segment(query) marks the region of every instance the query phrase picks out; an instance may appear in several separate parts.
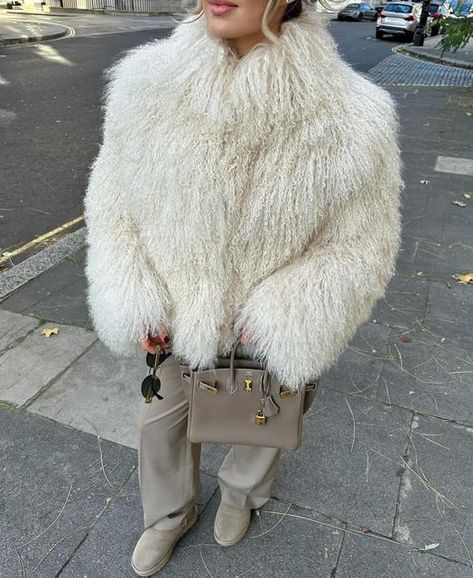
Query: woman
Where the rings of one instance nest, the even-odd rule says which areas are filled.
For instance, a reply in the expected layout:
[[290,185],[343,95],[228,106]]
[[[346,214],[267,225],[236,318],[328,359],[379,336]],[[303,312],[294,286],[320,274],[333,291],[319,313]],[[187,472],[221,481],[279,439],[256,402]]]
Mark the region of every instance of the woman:
[[[353,70],[340,57],[324,23],[311,7],[295,0],[201,0],[193,17],[178,25],[170,38],[153,41],[129,51],[108,71],[103,142],[92,168],[85,204],[89,248],[86,268],[91,316],[100,339],[116,354],[133,355],[142,349],[152,353],[157,345],[174,353],[160,367],[163,400],[144,404],[140,415],[139,468],[145,530],[133,553],[132,564],[137,575],[150,576],[166,565],[179,538],[195,523],[200,448],[186,439],[187,406],[179,378],[179,359],[198,369],[212,367],[217,355],[228,355],[236,339],[242,334],[241,355],[260,359],[289,387],[297,390],[332,366],[359,326],[366,321],[394,271],[400,236],[399,201],[402,188],[397,116],[390,95]],[[281,453],[276,448],[233,447],[218,474],[222,498],[215,522],[215,540],[224,547],[241,541],[249,527],[251,511],[269,500]]]

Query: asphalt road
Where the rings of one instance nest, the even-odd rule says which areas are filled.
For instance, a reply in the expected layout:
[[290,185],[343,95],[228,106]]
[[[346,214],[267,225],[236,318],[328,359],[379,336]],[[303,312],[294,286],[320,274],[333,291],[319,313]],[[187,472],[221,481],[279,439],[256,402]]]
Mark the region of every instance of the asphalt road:
[[375,22],[352,22],[332,20],[330,23],[330,29],[342,55],[355,69],[362,72],[366,72],[376,65],[382,60],[392,54],[392,49],[403,41],[393,36],[380,40],[375,39]]
[[[10,251],[82,214],[82,201],[89,171],[100,144],[102,116],[100,102],[103,83],[103,71],[124,50],[169,33],[169,29],[142,30],[110,34],[110,27],[103,29],[103,34],[96,25],[89,34],[85,28],[77,36],[39,44],[0,48],[1,83],[0,122],[1,131],[0,148],[2,161],[0,168],[0,251]],[[374,40],[374,22],[357,23],[332,21],[331,30],[344,57],[358,70],[365,72],[387,56],[398,42]],[[22,255],[11,260],[16,264],[26,256]],[[74,21],[72,16],[65,24],[73,27]]]

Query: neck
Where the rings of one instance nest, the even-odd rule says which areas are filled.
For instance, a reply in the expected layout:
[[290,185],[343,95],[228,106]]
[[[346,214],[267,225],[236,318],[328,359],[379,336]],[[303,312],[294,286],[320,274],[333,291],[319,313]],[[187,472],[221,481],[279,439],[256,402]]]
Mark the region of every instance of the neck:
[[242,37],[229,40],[230,44],[240,58],[246,55],[256,45],[267,40],[266,36],[261,31]]
[[[240,58],[250,52],[253,47],[262,42],[267,42],[268,39],[261,30],[255,32],[238,38],[228,40],[229,44],[235,51]],[[269,26],[270,30],[276,35],[280,34],[281,22],[276,22]]]

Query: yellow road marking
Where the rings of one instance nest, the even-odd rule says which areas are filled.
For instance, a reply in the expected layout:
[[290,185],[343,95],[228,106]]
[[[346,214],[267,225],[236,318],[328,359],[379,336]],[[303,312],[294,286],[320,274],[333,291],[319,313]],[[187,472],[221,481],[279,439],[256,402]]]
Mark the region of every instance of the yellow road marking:
[[23,245],[12,251],[8,251],[0,257],[0,265],[1,265],[10,259],[28,250],[58,234],[65,231],[73,226],[78,223],[84,220],[84,215],[82,215],[48,232],[37,237]]

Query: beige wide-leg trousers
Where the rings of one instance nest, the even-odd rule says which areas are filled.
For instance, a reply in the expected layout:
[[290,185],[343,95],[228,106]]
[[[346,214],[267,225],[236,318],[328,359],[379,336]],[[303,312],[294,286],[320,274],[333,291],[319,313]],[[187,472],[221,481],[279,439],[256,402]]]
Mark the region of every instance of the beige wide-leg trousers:
[[[189,442],[186,435],[187,430],[188,405],[181,383],[179,360],[172,354],[158,369],[163,400],[154,397],[150,404],[142,403],[138,419],[138,451],[139,479],[143,508],[145,529],[152,525],[161,529],[171,529],[177,527],[197,500],[200,489],[200,445]],[[232,447],[219,470],[218,477],[222,501],[232,505],[254,509],[259,508],[270,499],[272,487],[277,473],[281,454],[280,449],[237,445]],[[313,399],[307,399],[305,410]],[[307,398],[313,397],[308,393]]]

